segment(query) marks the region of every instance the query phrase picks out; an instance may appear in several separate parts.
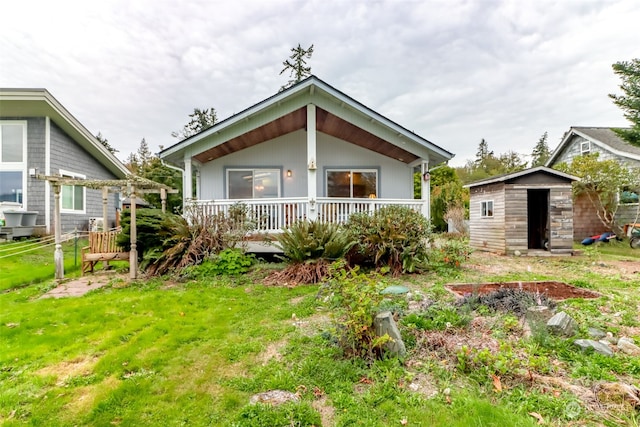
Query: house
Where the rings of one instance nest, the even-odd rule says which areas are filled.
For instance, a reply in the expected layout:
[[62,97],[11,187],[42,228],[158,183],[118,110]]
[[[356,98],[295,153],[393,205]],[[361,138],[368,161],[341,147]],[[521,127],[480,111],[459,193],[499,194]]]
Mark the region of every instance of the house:
[[[620,138],[611,128],[601,127],[572,127],[565,134],[560,143],[546,163],[546,167],[553,167],[561,162],[570,163],[574,157],[590,153],[599,153],[600,160],[614,159],[631,168],[640,168],[640,147],[634,146]],[[578,241],[590,236],[600,234],[609,230],[605,227],[597,216],[594,208],[587,196],[579,196],[574,201],[574,236]],[[638,193],[631,189],[621,189],[623,192],[616,215],[617,224],[624,224],[633,222],[636,216],[638,205]]]
[[[52,232],[54,225],[54,204],[55,196],[47,180],[38,179],[37,175],[58,176],[91,180],[123,179],[129,174],[124,165],[111,153],[67,110],[45,89],[0,89],[0,204],[14,208],[37,212],[36,224],[44,224],[47,232]],[[61,227],[63,231],[87,230],[90,218],[103,218],[103,191],[72,185],[64,185],[60,191]],[[108,210],[113,213],[115,221],[115,210],[119,203],[119,194],[109,194]]]
[[[278,230],[299,219],[343,222],[354,212],[371,212],[386,205],[403,205],[419,210],[429,218],[429,169],[452,158],[453,154],[374,111],[316,77],[312,76],[191,137],[163,150],[160,154],[161,159],[183,170],[183,195],[192,195],[192,200],[185,196],[185,202],[211,213],[225,212],[235,204],[242,203],[248,208],[259,230],[268,232]],[[423,178],[421,186],[422,198],[415,200],[413,196],[413,171],[421,171]],[[193,189],[191,176],[195,176],[196,185]]]
[[470,190],[470,217],[469,222],[470,246],[475,249],[503,254],[530,254],[545,250],[554,253],[571,253],[573,242],[573,225],[572,182],[579,178],[542,166],[489,178],[466,185]]

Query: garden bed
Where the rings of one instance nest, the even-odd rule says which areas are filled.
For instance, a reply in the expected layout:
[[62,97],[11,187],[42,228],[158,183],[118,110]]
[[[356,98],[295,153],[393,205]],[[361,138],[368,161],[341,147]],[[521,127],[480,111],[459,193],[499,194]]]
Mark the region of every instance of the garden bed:
[[475,293],[480,294],[487,294],[491,292],[503,289],[519,289],[527,292],[543,294],[554,300],[562,300],[572,298],[584,298],[591,299],[598,298],[602,295],[596,292],[576,287],[563,282],[553,281],[534,281],[530,282],[522,281],[520,282],[488,283],[472,284],[453,284],[445,285],[445,288],[451,292],[457,297],[463,297],[466,295]]

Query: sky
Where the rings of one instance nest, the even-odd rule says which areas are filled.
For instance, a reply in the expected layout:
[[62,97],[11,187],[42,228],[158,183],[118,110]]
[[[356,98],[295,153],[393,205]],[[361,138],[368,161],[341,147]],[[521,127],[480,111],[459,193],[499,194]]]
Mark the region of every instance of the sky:
[[512,151],[528,156],[545,131],[552,150],[571,126],[628,126],[621,111],[607,95],[620,92],[620,78],[612,72],[612,63],[640,57],[640,3],[636,0],[533,0],[268,0],[250,1],[106,0],[100,1],[0,0],[0,87],[45,88],[93,134],[101,133],[117,151],[121,161],[137,150],[143,137],[155,153],[179,141],[170,134],[183,128],[194,108],[215,108],[220,121],[272,95],[290,78],[280,73],[292,47],[314,45],[314,54],[308,62],[314,75],[372,109],[456,155],[449,165],[460,166],[473,158],[483,137],[495,155]]

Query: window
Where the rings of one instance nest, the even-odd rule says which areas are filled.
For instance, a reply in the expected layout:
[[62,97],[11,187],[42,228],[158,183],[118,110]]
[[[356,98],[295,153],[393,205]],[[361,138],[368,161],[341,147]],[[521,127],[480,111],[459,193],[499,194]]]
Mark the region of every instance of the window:
[[26,122],[22,121],[0,121],[0,201],[10,202],[25,203],[23,191],[26,187]]
[[363,198],[377,198],[377,170],[367,170],[334,169],[326,171],[326,193],[328,197]]
[[590,141],[582,141],[581,144],[580,148],[581,150],[581,154],[584,155],[589,154],[591,151],[591,146]]
[[482,202],[481,203],[481,217],[493,217],[493,201],[484,201]]
[[[74,185],[63,185],[61,188],[61,212],[70,213],[85,213],[85,187]],[[85,175],[78,174],[71,172],[60,170],[60,175],[69,178],[86,179]]]
[[227,169],[227,194],[229,199],[277,198],[280,197],[280,170],[276,169]]

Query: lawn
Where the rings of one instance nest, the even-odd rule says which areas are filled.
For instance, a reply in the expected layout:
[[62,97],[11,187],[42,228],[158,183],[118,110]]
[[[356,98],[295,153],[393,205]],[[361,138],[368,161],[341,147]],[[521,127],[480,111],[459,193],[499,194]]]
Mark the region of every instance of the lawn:
[[[444,269],[423,274],[383,279],[390,284],[404,284],[412,290],[412,302],[422,302],[433,324],[447,325],[424,330],[401,322],[409,356],[400,361],[392,358],[370,364],[344,358],[334,339],[330,321],[332,313],[318,297],[319,286],[262,286],[261,279],[278,265],[259,264],[248,274],[236,277],[216,276],[196,281],[139,280],[113,279],[111,285],[78,298],[39,299],[52,285],[52,280],[41,280],[40,265],[49,261],[27,261],[34,266],[18,275],[14,271],[25,261],[1,262],[4,292],[0,296],[0,420],[4,425],[91,426],[131,425],[308,426],[534,426],[541,417],[547,425],[638,425],[637,409],[620,401],[594,400],[587,392],[604,383],[640,384],[640,360],[619,353],[612,357],[580,352],[564,340],[547,335],[524,336],[522,322],[510,314],[489,312],[484,308],[466,312],[454,309],[453,298],[442,286],[447,283],[506,281],[559,280],[603,293],[596,300],[567,300],[558,304],[578,321],[580,338],[592,326],[640,340],[637,294],[640,276],[640,253],[618,247],[589,248],[582,256],[557,258],[499,257],[476,253],[459,269]],[[277,407],[248,404],[251,395],[276,388],[297,393],[301,401]],[[409,310],[409,300],[394,301],[400,312]],[[491,351],[473,346],[479,342],[496,344]],[[453,352],[445,351],[454,340],[460,341]]]

